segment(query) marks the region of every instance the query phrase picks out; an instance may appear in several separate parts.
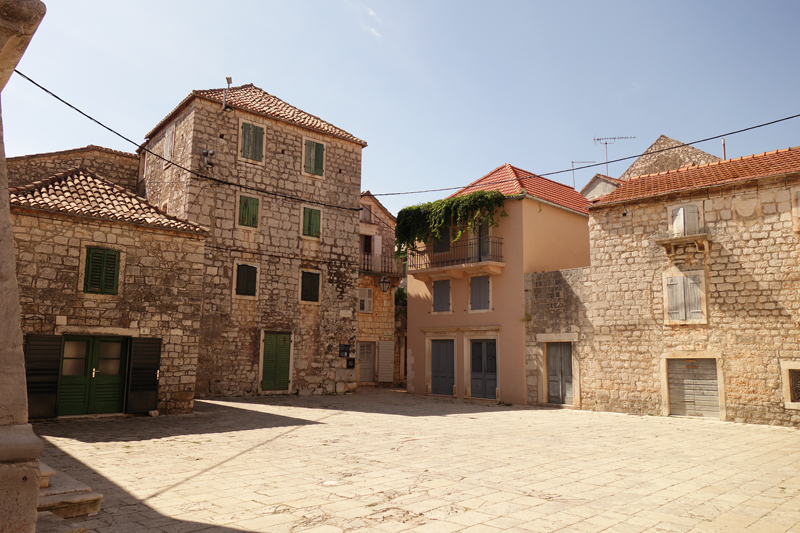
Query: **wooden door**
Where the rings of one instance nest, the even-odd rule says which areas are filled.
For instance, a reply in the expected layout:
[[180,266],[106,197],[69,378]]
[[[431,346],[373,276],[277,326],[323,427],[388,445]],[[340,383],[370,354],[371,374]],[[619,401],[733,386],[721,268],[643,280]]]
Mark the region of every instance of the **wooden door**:
[[375,342],[358,342],[359,374],[359,382],[375,382]]
[[289,389],[290,377],[291,333],[284,333],[264,332],[264,340],[262,374],[261,387],[262,391],[285,391]]
[[64,337],[60,382],[58,398],[58,416],[69,415],[123,412],[125,376],[128,344],[127,339],[119,337]]
[[455,377],[454,344],[454,340],[431,340],[431,394],[453,396],[454,392]]
[[158,394],[161,350],[162,338],[146,338],[140,337],[131,339],[131,353],[130,374],[128,388],[128,397],[126,405],[126,413],[135,414],[147,413],[158,408]]
[[546,357],[548,381],[548,403],[559,404],[573,404],[573,396],[572,359],[572,348],[571,343],[547,343],[547,353]]
[[668,378],[670,414],[680,416],[691,416],[719,418],[719,395],[716,364],[716,359],[668,359]]
[[496,340],[471,340],[471,397],[492,399],[496,399],[497,378],[496,361],[497,363]]

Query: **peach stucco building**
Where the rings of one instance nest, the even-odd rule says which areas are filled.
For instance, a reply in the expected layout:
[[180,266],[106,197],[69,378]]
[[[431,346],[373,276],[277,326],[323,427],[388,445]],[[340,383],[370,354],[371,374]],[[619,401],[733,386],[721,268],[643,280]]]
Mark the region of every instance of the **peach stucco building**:
[[504,207],[507,217],[498,218],[499,227],[482,227],[476,234],[464,235],[455,242],[444,241],[421,249],[408,261],[408,391],[414,393],[497,400],[515,404],[528,404],[528,382],[537,378],[530,374],[535,366],[525,353],[525,321],[530,316],[525,308],[525,274],[585,266],[589,265],[588,201],[572,188],[506,164],[500,167],[455,194],[462,195],[478,190],[499,190],[507,197]]

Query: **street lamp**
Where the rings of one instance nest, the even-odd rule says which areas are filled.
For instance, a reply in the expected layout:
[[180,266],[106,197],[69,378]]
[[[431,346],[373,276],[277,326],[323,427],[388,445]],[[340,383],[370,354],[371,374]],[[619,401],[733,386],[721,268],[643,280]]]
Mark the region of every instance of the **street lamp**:
[[381,289],[381,291],[385,293],[389,290],[391,283],[389,279],[385,276],[383,276],[379,281],[378,283]]

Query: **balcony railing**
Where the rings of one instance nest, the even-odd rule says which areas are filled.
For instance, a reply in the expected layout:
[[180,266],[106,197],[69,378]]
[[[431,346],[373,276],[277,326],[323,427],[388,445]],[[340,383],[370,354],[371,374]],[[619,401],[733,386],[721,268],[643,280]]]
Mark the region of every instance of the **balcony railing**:
[[403,262],[401,258],[397,258],[392,255],[384,254],[379,254],[361,253],[359,257],[359,268],[361,271],[379,274],[396,275],[400,276],[404,275],[403,268]]
[[495,262],[503,262],[502,245],[502,238],[489,236],[481,238],[463,239],[449,244],[449,247],[441,243],[431,246],[421,246],[414,254],[410,254],[408,258],[408,270],[416,270],[490,261]]

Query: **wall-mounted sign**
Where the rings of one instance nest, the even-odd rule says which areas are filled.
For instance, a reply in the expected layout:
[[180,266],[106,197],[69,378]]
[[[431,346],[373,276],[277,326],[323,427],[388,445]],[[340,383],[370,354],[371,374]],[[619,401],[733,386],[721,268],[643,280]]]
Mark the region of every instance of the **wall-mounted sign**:
[[347,368],[350,369],[354,369],[355,367],[355,362],[356,362],[355,358],[349,358],[345,361],[347,361]]
[[350,345],[348,344],[340,344],[339,347],[339,357],[345,358],[350,356]]

